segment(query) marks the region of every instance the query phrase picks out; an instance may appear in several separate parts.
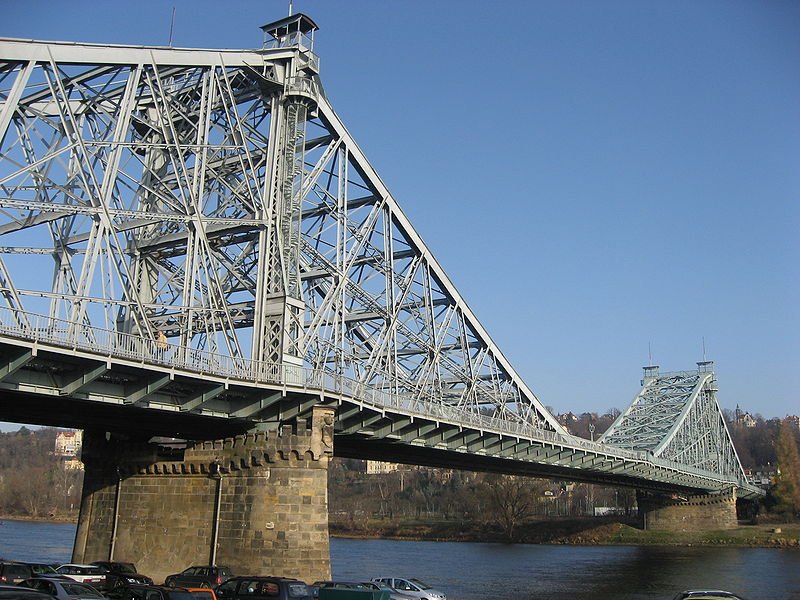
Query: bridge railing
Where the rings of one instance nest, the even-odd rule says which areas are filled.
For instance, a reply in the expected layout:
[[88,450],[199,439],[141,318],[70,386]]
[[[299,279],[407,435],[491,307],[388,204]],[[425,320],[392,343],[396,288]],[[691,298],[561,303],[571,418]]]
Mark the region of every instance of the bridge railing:
[[[623,449],[598,443],[574,436],[567,436],[526,423],[480,414],[445,404],[435,398],[393,392],[323,370],[294,365],[272,363],[216,353],[201,349],[166,343],[138,335],[97,327],[89,324],[65,320],[0,306],[0,335],[75,350],[79,350],[109,358],[125,359],[141,363],[179,369],[202,375],[206,374],[244,381],[290,387],[321,395],[332,394],[350,398],[379,410],[391,409],[421,417],[444,421],[485,431],[541,441],[651,464],[708,479],[709,471],[657,457],[648,452]],[[731,483],[725,476],[717,475],[719,479]],[[738,482],[742,488],[748,482]]]
[[81,350],[106,357],[131,360],[139,363],[156,365],[239,380],[300,388],[311,393],[331,393],[351,398],[379,409],[394,409],[418,416],[451,421],[459,424],[500,433],[564,444],[565,438],[558,433],[529,424],[476,413],[457,407],[444,404],[435,398],[388,391],[344,376],[300,366],[257,361],[164,342],[134,334],[98,327],[85,322],[75,322],[7,307],[0,305],[0,335],[75,350]]

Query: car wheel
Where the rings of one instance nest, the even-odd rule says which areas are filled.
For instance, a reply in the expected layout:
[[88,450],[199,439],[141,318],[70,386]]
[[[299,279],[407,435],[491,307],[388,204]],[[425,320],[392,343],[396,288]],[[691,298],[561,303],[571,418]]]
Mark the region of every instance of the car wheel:
[[211,584],[207,582],[202,582],[200,586],[202,588],[211,589]]
[[176,586],[175,581],[173,580],[171,580],[167,582],[166,585],[171,588],[175,588]]

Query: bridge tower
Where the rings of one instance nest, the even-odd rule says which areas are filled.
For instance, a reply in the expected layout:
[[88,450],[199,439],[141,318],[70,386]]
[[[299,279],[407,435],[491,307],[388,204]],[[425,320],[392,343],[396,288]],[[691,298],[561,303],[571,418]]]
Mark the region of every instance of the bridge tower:
[[[702,469],[717,474],[721,481],[745,481],[745,476],[716,396],[718,391],[713,361],[698,362],[696,371],[660,373],[657,365],[644,366],[642,388],[628,408],[621,414],[601,437],[599,442],[632,451],[643,451],[657,458],[672,461],[689,472]],[[692,531],[707,529],[728,529],[737,527],[736,506],[737,495],[733,485],[721,485],[717,492],[705,494],[638,492],[638,504],[643,526],[649,529]]]
[[[186,149],[207,172],[188,166],[184,209],[190,221],[180,232],[156,221],[128,239],[131,277],[130,292],[137,302],[119,306],[116,330],[130,336],[163,340],[164,347],[191,348],[200,336],[208,347],[234,357],[248,355],[234,330],[250,329],[249,361],[260,364],[302,367],[303,357],[299,345],[305,313],[300,277],[301,213],[307,119],[315,110],[317,63],[312,47],[316,25],[307,15],[297,14],[263,26],[265,52],[286,57],[248,70],[249,81],[237,85],[256,85],[262,118],[268,119],[261,148],[235,137],[239,129],[226,130],[219,158],[210,158],[203,147],[213,142],[212,113],[218,112],[222,88],[214,89],[209,75],[197,80],[191,73],[163,78],[164,100],[139,98],[135,110],[143,167],[138,189],[140,211],[166,215],[174,210],[175,147]],[[181,444],[162,439],[149,441],[100,430],[86,430],[83,458],[86,476],[73,560],[81,563],[99,559],[129,559],[157,579],[191,564],[227,564],[240,573],[273,573],[311,581],[330,578],[327,509],[327,466],[333,450],[333,408],[314,407],[311,417],[260,425],[259,430],[228,438]],[[255,223],[242,241],[240,230],[221,237],[201,221],[207,211],[209,185],[202,176],[225,169],[225,153],[235,154],[238,147],[264,157],[254,173],[263,201],[248,206],[249,220]],[[248,285],[252,298],[244,308],[230,310],[230,300],[210,266],[210,258],[220,246],[248,244]],[[180,257],[178,274],[184,279],[179,298],[164,309],[164,266],[166,257]],[[77,302],[69,320],[81,320]],[[248,95],[234,84],[227,90]]]
[[298,60],[289,62],[286,67],[284,89],[270,97],[270,139],[275,141],[270,145],[267,160],[269,174],[266,181],[268,202],[254,216],[268,225],[259,231],[257,281],[251,355],[254,360],[285,364],[303,365],[303,354],[299,345],[305,312],[301,291],[300,256],[305,141],[307,119],[316,107],[314,78],[318,75],[313,48],[314,33],[318,27],[308,16],[299,14],[262,26],[266,47],[296,49]]

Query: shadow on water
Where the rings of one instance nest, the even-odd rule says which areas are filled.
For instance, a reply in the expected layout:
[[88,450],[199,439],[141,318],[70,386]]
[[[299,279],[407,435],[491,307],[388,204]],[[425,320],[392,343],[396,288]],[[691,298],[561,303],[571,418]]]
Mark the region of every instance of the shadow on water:
[[679,591],[692,588],[720,588],[738,592],[751,600],[762,598],[800,599],[800,553],[784,550],[740,548],[620,546],[569,546],[373,541],[333,539],[331,544],[334,577],[353,579],[393,574],[417,577],[447,592],[449,598],[457,600],[484,600],[490,598],[511,598],[523,600],[590,598],[594,600],[672,599]]

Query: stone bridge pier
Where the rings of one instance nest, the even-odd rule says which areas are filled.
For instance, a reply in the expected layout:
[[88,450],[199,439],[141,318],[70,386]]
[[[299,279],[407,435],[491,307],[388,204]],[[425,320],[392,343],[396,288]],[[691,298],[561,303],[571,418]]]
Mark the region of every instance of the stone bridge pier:
[[272,574],[312,581],[330,578],[327,483],[328,465],[333,452],[333,408],[315,407],[310,420],[300,419],[275,431],[253,433],[228,439],[191,443],[183,449],[126,440],[121,436],[100,431],[85,431],[83,451],[85,474],[83,495],[72,560],[81,563],[97,560],[115,560],[135,563],[138,570],[162,584],[165,576],[193,565],[217,564],[230,567],[236,574]]
[[637,492],[637,501],[643,528],[647,530],[657,530],[679,532],[731,529],[738,527],[735,488],[722,493],[681,497],[674,497]]

